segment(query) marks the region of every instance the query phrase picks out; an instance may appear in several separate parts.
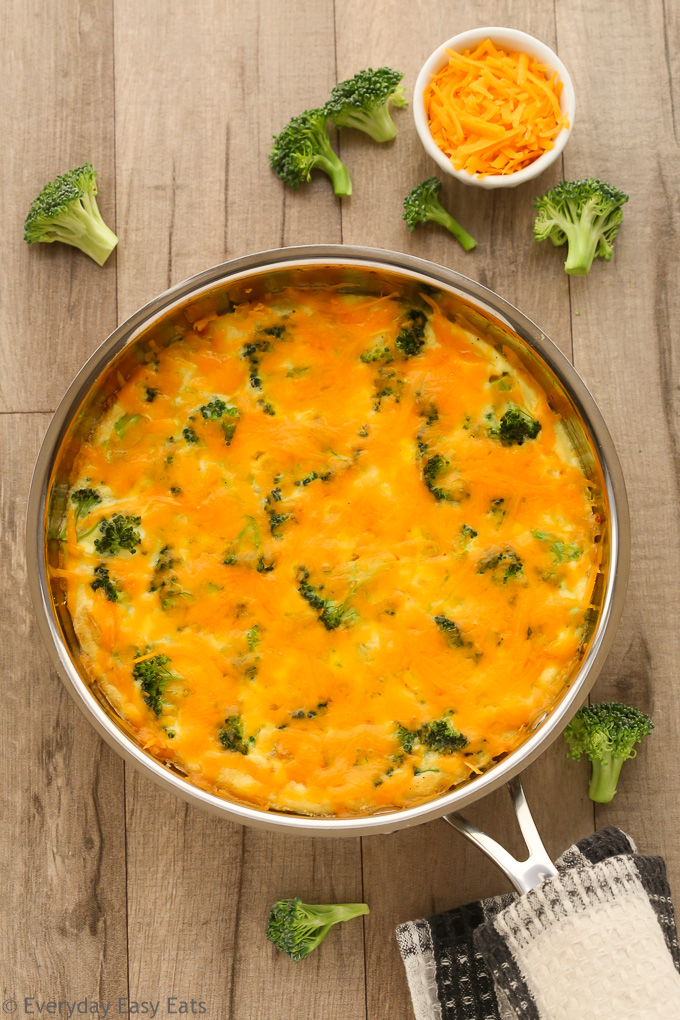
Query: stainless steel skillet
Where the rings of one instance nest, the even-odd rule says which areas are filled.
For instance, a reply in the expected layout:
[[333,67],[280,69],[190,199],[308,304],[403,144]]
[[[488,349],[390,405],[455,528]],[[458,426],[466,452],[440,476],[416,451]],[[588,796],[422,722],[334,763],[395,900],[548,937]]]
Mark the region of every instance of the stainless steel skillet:
[[[353,246],[316,245],[258,253],[216,266],[168,290],[134,314],[103,343],[77,375],[55,413],[38,456],[29,497],[27,521],[27,554],[30,589],[41,632],[51,657],[68,690],[102,737],[131,763],[187,801],[244,824],[313,835],[338,836],[389,832],[441,816],[470,837],[499,864],[521,892],[554,870],[535,830],[517,775],[557,737],[587,695],[607,655],[622,608],[628,573],[630,534],[627,503],[621,468],[609,433],[591,394],[572,366],[549,339],[519,311],[486,288],[446,268],[404,254]],[[212,311],[223,312],[233,303],[294,284],[316,288],[330,282],[351,292],[385,293],[387,287],[407,294],[434,291],[455,317],[492,344],[512,350],[535,376],[566,423],[569,437],[593,486],[597,508],[602,520],[602,565],[594,591],[589,633],[584,640],[583,656],[551,709],[533,721],[521,746],[482,774],[444,795],[407,809],[357,817],[317,818],[260,810],[194,786],[175,766],[163,764],[143,750],[133,732],[92,685],[80,663],[78,644],[59,583],[50,577],[47,564],[58,562],[61,523],[68,492],[68,474],[81,438],[86,436],[107,402],[150,345],[170,344],[176,332],[173,323],[188,307],[195,318]],[[509,783],[520,825],[531,850],[528,862],[518,862],[458,814],[460,810],[505,783]]]

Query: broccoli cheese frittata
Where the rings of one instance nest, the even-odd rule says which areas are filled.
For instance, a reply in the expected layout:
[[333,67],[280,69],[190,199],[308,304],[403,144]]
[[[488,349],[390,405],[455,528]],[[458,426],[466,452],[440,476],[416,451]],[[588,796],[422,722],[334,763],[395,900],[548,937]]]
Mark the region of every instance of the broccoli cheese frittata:
[[311,814],[348,815],[409,806],[464,781],[522,742],[532,721],[555,700],[580,656],[598,561],[597,522],[587,481],[545,396],[512,352],[496,350],[453,319],[426,293],[408,303],[397,295],[352,295],[330,288],[288,290],[192,322],[188,317],[174,341],[131,372],[78,454],[72,472],[59,569],[84,662],[92,679],[149,752],[180,767],[194,783],[257,807]]

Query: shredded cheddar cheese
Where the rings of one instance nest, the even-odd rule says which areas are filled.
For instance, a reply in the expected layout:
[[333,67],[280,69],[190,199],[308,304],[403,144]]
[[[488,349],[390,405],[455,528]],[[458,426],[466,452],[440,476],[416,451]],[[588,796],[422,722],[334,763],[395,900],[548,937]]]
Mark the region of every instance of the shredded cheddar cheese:
[[554,146],[554,140],[561,130],[569,125],[568,115],[559,107],[562,84],[555,73],[548,79],[546,67],[527,54],[504,50],[487,38],[473,50],[458,53],[448,50],[449,61],[433,78],[424,91],[425,106],[431,133],[437,145],[450,159],[455,168],[480,177],[511,174],[527,166]]
[[[532,721],[555,700],[582,654],[585,624],[598,565],[597,525],[587,481],[569,450],[544,394],[512,353],[497,350],[451,319],[430,294],[410,303],[391,293],[377,299],[327,288],[287,290],[268,299],[238,304],[225,314],[186,320],[175,341],[132,370],[76,459],[57,575],[62,580],[87,669],[118,714],[134,729],[141,745],[203,787],[261,808],[334,816],[411,806],[463,782],[518,745]],[[83,511],[81,494],[95,491]]]

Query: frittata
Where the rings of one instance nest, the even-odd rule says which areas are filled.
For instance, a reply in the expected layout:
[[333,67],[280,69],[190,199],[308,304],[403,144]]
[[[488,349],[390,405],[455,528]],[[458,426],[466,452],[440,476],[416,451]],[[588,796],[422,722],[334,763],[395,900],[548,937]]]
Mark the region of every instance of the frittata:
[[62,538],[63,558],[52,574],[65,580],[69,609],[90,678],[151,754],[173,763],[198,785],[259,808],[328,816],[361,814],[410,806],[458,785],[519,745],[534,720],[555,701],[581,655],[598,559],[598,522],[588,481],[543,391],[512,352],[491,346],[450,315],[429,292],[407,302],[400,294],[352,295],[330,287],[292,288],[191,321],[122,383],[75,460]]

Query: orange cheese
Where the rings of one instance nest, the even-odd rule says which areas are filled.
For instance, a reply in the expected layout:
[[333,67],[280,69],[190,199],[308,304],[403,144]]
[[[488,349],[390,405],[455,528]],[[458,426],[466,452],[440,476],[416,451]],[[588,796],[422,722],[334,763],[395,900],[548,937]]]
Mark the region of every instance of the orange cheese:
[[[149,751],[182,767],[194,782],[258,807],[327,815],[364,813],[413,804],[462,782],[520,744],[531,722],[554,701],[581,655],[584,624],[597,568],[596,522],[587,481],[560,436],[560,423],[537,384],[511,355],[498,352],[449,319],[429,297],[414,312],[393,294],[379,300],[324,290],[291,290],[265,301],[239,304],[228,314],[199,319],[153,361],[134,370],[80,452],[73,469],[72,490],[94,487],[102,499],[76,523],[74,502],[69,503],[61,576],[67,582],[69,607],[87,667],[116,710],[131,724]],[[137,546],[106,555],[100,523],[116,514],[139,517]],[[537,436],[512,445],[499,438],[498,423],[513,404],[542,426]],[[139,669],[163,655],[168,675],[155,701],[143,687]],[[113,589],[92,586],[97,568],[106,568]],[[437,739],[440,732],[461,736],[444,747]],[[416,340],[405,354],[403,336]]]
[[559,108],[562,85],[555,72],[549,79],[546,75],[547,68],[528,54],[505,50],[486,39],[475,48],[461,53],[450,51],[448,63],[435,75],[424,91],[424,100],[430,130],[437,145],[450,159],[454,167],[480,177],[511,174],[527,166],[554,146],[554,140],[561,130],[569,125],[568,116]]

